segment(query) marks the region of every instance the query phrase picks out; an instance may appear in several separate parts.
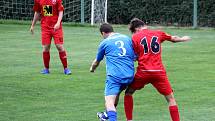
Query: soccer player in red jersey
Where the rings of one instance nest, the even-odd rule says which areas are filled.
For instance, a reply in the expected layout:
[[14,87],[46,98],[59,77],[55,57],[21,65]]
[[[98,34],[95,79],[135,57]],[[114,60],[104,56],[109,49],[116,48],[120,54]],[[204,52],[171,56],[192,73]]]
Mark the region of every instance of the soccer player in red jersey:
[[43,58],[44,66],[45,68],[40,72],[43,74],[49,74],[49,70],[50,54],[50,50],[51,42],[52,38],[54,38],[54,42],[59,53],[59,56],[64,68],[64,73],[67,75],[71,74],[71,71],[66,67],[68,66],[67,61],[67,57],[66,52],[63,45],[64,42],[63,37],[62,21],[63,13],[64,8],[62,4],[62,0],[34,0],[34,4],[33,8],[34,12],[34,16],[30,30],[33,35],[34,33],[34,27],[37,21],[41,18],[41,37],[43,49]]
[[161,54],[161,43],[165,41],[166,40],[173,42],[182,42],[190,40],[190,36],[177,37],[179,36],[173,36],[169,35],[164,32],[157,30],[152,30],[148,29],[144,22],[139,19],[136,18],[130,21],[130,31],[133,33],[132,38],[133,46],[135,53],[137,56],[138,65],[134,79],[134,80],[125,92],[124,103],[125,112],[127,120],[128,121],[132,121],[133,103],[133,99],[132,94],[137,90],[139,90],[145,86],[146,84],[151,83],[157,90],[160,94],[164,95],[169,105],[169,110],[172,120],[173,121],[180,121],[178,107],[174,97],[172,89],[167,77],[165,69],[162,63]]

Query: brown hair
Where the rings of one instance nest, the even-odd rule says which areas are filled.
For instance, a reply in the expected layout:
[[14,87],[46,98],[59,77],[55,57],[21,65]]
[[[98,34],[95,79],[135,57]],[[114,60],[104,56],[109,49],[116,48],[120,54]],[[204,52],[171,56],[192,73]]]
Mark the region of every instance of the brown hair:
[[100,32],[102,33],[103,32],[107,33],[114,32],[113,28],[110,24],[106,23],[103,23],[100,27]]
[[135,29],[141,27],[145,25],[145,23],[141,20],[137,18],[133,18],[130,22],[129,26],[129,30],[133,33],[135,32]]

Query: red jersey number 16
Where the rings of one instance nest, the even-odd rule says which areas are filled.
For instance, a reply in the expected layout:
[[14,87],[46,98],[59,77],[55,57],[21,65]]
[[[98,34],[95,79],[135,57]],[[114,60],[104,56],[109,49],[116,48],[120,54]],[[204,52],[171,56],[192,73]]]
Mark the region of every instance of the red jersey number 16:
[[153,52],[155,54],[159,53],[160,49],[160,44],[157,42],[158,38],[159,37],[153,36],[150,42],[150,49],[148,45],[149,45],[147,42],[147,38],[145,37],[141,40],[140,44],[143,46],[144,50],[144,54],[150,53],[149,52],[149,51]]

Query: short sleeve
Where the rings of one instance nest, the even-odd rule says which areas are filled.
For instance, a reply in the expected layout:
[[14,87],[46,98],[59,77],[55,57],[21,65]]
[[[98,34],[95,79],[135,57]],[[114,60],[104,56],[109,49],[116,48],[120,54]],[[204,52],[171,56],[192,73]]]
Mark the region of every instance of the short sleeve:
[[41,10],[39,2],[39,0],[34,0],[34,4],[33,9],[35,12],[40,12]]
[[102,60],[103,60],[105,53],[105,45],[102,41],[102,43],[100,43],[97,54],[96,60],[99,62]]
[[172,36],[166,33],[161,31],[161,40],[162,42],[166,40],[171,40],[171,38]]
[[64,9],[64,7],[62,3],[62,0],[58,0],[58,11],[63,11]]

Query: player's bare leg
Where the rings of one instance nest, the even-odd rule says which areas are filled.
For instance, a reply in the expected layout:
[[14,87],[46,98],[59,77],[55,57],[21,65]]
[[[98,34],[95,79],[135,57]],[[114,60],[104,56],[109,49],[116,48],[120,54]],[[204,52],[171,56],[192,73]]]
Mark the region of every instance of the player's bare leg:
[[177,104],[174,97],[173,93],[172,93],[169,95],[165,96],[166,99],[170,107],[171,106],[177,105]]
[[71,71],[66,67],[68,66],[67,61],[67,57],[66,52],[64,48],[63,44],[56,44],[56,47],[59,53],[59,56],[64,68],[64,72],[66,75],[70,75],[71,73]]
[[117,116],[115,104],[117,97],[117,95],[108,95],[110,96],[105,96],[105,104],[106,108],[109,121],[117,121]]
[[55,45],[58,51],[58,52],[62,52],[65,51],[63,44],[57,44]]
[[40,72],[43,74],[49,74],[49,69],[50,55],[50,49],[51,45],[49,44],[45,45],[43,45],[43,55],[44,69]]
[[[106,121],[108,118],[107,109],[107,107],[105,112],[99,112],[97,113],[98,119],[99,117],[101,121]],[[119,101],[119,97],[121,93],[124,89],[122,89],[119,94],[115,97],[114,106],[116,111],[116,109]]]
[[119,100],[119,96],[121,95],[117,95],[115,101],[114,105],[115,107],[116,108],[118,104]]
[[165,97],[169,105],[169,109],[172,120],[173,121],[180,121],[179,113],[177,104],[173,94],[172,92],[170,95],[166,95]]
[[109,96],[105,96],[105,104],[107,111],[113,110],[111,111],[116,111],[115,104],[115,103],[117,96],[115,95],[111,95]]
[[121,92],[127,88],[127,86],[126,86],[122,88],[119,93],[116,97],[114,107],[115,105],[115,109],[117,107],[119,100],[119,99]]
[[124,101],[124,109],[126,116],[127,121],[132,121],[133,115],[133,96],[132,96],[135,92],[135,90],[129,87],[128,87],[125,92]]

